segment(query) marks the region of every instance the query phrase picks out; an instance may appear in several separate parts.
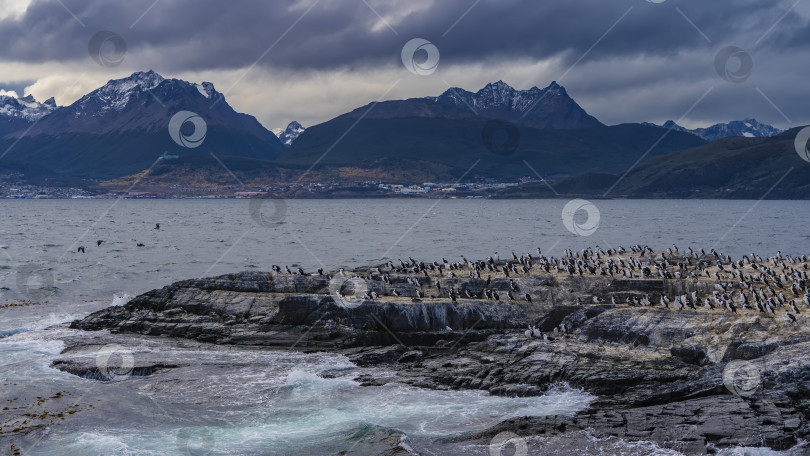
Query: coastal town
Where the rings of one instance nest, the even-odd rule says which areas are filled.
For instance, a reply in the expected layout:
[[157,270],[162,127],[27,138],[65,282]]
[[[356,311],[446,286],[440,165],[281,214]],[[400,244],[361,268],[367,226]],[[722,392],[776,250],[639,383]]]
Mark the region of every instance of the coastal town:
[[487,198],[501,193],[506,190],[528,185],[543,184],[539,179],[526,177],[514,182],[505,182],[483,181],[471,183],[439,183],[427,182],[419,184],[405,184],[376,181],[313,183],[274,185],[263,187],[224,186],[214,187],[207,186],[173,185],[166,189],[157,190],[153,189],[141,190],[136,186],[126,191],[105,191],[103,187],[93,183],[82,188],[78,187],[26,183],[19,175],[13,176],[5,175],[0,181],[0,199],[109,199],[113,198],[142,199],[200,198],[209,199],[224,199],[264,197],[319,198],[395,197],[456,198]]

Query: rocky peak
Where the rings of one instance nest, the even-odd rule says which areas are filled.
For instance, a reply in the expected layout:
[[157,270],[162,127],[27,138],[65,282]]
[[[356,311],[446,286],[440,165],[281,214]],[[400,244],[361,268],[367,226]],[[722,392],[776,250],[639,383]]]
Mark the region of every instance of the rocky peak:
[[552,81],[550,85],[544,89],[543,90],[543,91],[548,92],[555,95],[563,95],[567,96],[567,93],[564,87],[560,85],[555,81]]
[[118,81],[125,81],[133,83],[140,88],[144,90],[151,90],[165,80],[161,75],[152,70],[149,70],[145,72],[135,72],[129,77]]
[[494,83],[490,83],[476,93],[476,102],[480,102],[484,106],[490,106],[497,105],[510,106],[515,97],[517,91],[509,85],[501,80]]
[[209,82],[204,82],[201,84],[195,84],[196,87],[201,94],[207,98],[211,99],[216,92],[213,83]]
[[501,80],[487,84],[477,92],[473,93],[459,88],[450,88],[438,97],[429,97],[432,101],[474,111],[479,116],[491,118],[499,118],[538,128],[570,129],[591,127],[601,125],[598,120],[589,115],[572,99],[568,95],[565,89],[555,81],[542,90],[535,86],[527,90],[518,90]]
[[274,129],[273,132],[286,147],[290,147],[295,140],[306,130],[300,123],[296,121],[291,121],[288,125],[285,130],[279,129]]
[[9,95],[4,95],[0,96],[0,118],[9,118],[18,119],[30,122],[36,121],[48,114],[54,111],[57,107],[53,98],[48,99],[45,103],[40,103],[30,94],[20,98]]

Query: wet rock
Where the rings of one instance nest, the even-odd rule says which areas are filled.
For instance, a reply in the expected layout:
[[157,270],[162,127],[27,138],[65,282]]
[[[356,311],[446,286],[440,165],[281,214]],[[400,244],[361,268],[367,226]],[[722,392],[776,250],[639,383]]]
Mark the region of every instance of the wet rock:
[[421,351],[408,351],[403,354],[398,358],[397,363],[412,363],[417,361],[421,359],[423,355]]
[[[108,328],[112,333],[175,337],[220,344],[323,350],[342,353],[360,367],[379,367],[396,374],[383,378],[360,375],[357,380],[367,386],[393,381],[434,389],[477,389],[508,396],[540,395],[561,382],[587,391],[600,398],[589,409],[570,416],[515,418],[467,439],[483,443],[504,429],[522,436],[552,436],[587,430],[598,436],[650,441],[689,455],[740,445],[785,449],[810,437],[810,333],[805,324],[789,325],[773,315],[749,310],[732,313],[723,309],[638,306],[641,296],[657,303],[661,296],[695,292],[702,298],[726,286],[711,278],[645,279],[539,271],[507,277],[495,273],[489,280],[442,273],[441,290],[436,285],[438,278],[400,271],[380,274],[372,268],[345,272],[362,279],[370,293],[346,304],[329,286],[334,276],[311,276],[250,272],[183,281],[138,296],[125,305],[107,308],[70,325],[90,332]],[[548,340],[523,335],[529,325],[537,326]],[[739,363],[746,363],[744,383],[737,384]],[[486,290],[497,292],[499,300],[480,295]],[[457,299],[448,298],[447,289],[453,289]],[[413,285],[413,276],[424,283]]]

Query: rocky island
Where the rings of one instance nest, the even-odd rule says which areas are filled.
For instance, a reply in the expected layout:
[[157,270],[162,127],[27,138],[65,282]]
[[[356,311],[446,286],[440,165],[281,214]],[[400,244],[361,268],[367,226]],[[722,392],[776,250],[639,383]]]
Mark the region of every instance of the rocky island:
[[[532,447],[532,438],[561,436],[585,430],[598,437],[646,441],[687,454],[710,454],[735,446],[789,449],[810,438],[810,329],[810,299],[807,282],[808,258],[778,254],[765,258],[753,254],[734,259],[717,252],[667,250],[661,253],[636,245],[629,249],[566,251],[562,256],[528,254],[474,261],[462,259],[427,262],[412,259],[333,273],[276,267],[270,272],[247,272],[183,281],[135,297],[123,306],[108,307],[70,325],[85,331],[109,330],[109,339],[149,336],[188,339],[210,344],[342,353],[359,367],[382,366],[396,374],[385,378],[360,375],[357,380],[369,386],[391,381],[430,389],[474,389],[505,396],[538,396],[561,381],[597,396],[588,409],[567,416],[521,417],[507,420],[490,429],[458,438],[447,445],[493,444],[501,434],[511,436],[516,449]],[[74,374],[104,379],[112,373],[74,358],[55,361],[56,367]],[[175,367],[139,358],[130,370],[146,376]],[[394,444],[387,454],[408,454],[402,447]]]

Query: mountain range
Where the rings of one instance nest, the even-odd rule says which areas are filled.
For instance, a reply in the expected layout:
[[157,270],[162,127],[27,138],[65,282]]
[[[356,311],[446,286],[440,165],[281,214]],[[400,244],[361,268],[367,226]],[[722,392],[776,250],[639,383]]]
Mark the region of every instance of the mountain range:
[[645,125],[677,131],[691,133],[707,141],[713,141],[728,137],[735,136],[752,138],[757,137],[770,137],[775,136],[783,131],[770,125],[761,123],[751,117],[740,121],[734,121],[727,123],[720,123],[704,128],[688,129],[681,126],[670,119],[660,126],[652,123],[641,123]]
[[[475,92],[453,87],[438,96],[374,102],[308,128],[295,121],[282,130],[269,131],[252,116],[236,112],[210,82],[196,83],[163,77],[151,70],[111,81],[67,106],[57,107],[52,98],[41,104],[31,97],[0,96],[0,147],[9,151],[2,161],[3,168],[18,169],[30,176],[38,174],[52,178],[130,181],[151,178],[181,186],[192,178],[201,183],[234,179],[231,173],[243,173],[239,180],[266,185],[296,182],[303,178],[339,181],[374,180],[408,183],[486,179],[511,182],[523,177],[542,177],[582,191],[594,191],[627,169],[654,174],[652,166],[671,168],[696,153],[723,149],[717,139],[732,136],[770,137],[779,133],[779,129],[748,119],[688,131],[671,121],[662,126],[651,124],[604,125],[585,110],[555,81],[546,87],[518,90],[499,80]],[[186,111],[199,115],[207,129],[203,140],[191,147],[169,135],[168,126],[174,114]],[[187,121],[179,126],[181,138],[198,132]],[[750,148],[766,147],[764,142],[751,144]],[[630,195],[634,189],[616,187]],[[162,155],[172,159],[157,162]]]
[[[277,158],[286,149],[274,134],[265,128],[252,116],[234,111],[211,83],[195,84],[176,79],[167,79],[152,71],[135,73],[129,77],[111,81],[67,106],[55,108],[38,119],[24,119],[31,124],[5,135],[3,139],[9,147],[14,144],[4,161],[44,165],[57,174],[96,179],[112,178],[139,172],[146,169],[164,154],[178,154],[194,156],[208,156],[212,153],[266,160]],[[198,148],[185,148],[173,141],[167,130],[171,116],[181,110],[199,113],[207,127],[205,139]]]
[[[637,198],[708,198],[761,199],[765,197],[776,199],[810,199],[810,182],[805,175],[810,164],[800,158],[795,149],[794,141],[801,128],[795,128],[772,137],[760,138],[728,137],[694,148],[645,160],[622,176],[616,174],[598,173],[587,173],[562,179],[554,184],[555,191],[562,194],[573,194]],[[533,196],[546,197],[555,195],[544,185],[536,185],[534,189],[529,189]]]
[[543,89],[536,87],[526,90],[517,90],[502,81],[488,84],[478,92],[473,93],[460,88],[450,88],[438,97],[426,97],[436,103],[468,110],[477,116],[492,119],[502,119],[520,125],[540,129],[578,129],[604,126],[596,118],[588,114],[568,95],[565,89],[554,81],[547,87]]
[[10,133],[28,128],[32,124],[57,109],[54,98],[50,98],[43,103],[37,102],[31,95],[21,98],[8,95],[0,95],[0,137],[4,136]]

